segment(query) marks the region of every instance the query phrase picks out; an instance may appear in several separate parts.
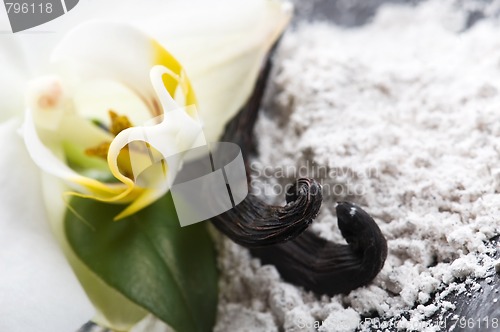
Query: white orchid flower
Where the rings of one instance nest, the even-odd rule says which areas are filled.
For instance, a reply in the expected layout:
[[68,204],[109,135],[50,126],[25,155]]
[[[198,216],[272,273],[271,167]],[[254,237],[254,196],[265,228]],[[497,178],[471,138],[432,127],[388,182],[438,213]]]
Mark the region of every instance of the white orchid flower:
[[[148,20],[130,20],[126,23],[97,22],[84,24],[69,33],[55,49],[53,58],[56,68],[50,75],[38,78],[30,83],[27,101],[28,106],[23,131],[28,151],[35,162],[44,172],[43,191],[52,228],[87,294],[97,310],[96,320],[103,325],[119,330],[126,330],[145,317],[147,313],[105,284],[82,264],[70,248],[64,236],[62,224],[68,193],[124,205],[124,210],[116,219],[132,214],[148,205],[167,191],[176,171],[176,165],[166,165],[158,185],[148,180],[145,185],[128,172],[132,166],[127,163],[129,150],[123,150],[117,140],[132,127],[140,125],[177,107],[195,105],[200,118],[187,109],[181,127],[167,133],[166,140],[187,145],[179,149],[188,149],[199,137],[195,123],[202,123],[207,141],[214,141],[220,136],[226,123],[244,104],[250,95],[264,58],[289,21],[291,12],[289,4],[278,0],[255,0],[239,3],[228,1],[198,3],[198,7],[167,3]],[[159,64],[168,75],[153,74],[151,83],[149,76],[151,68]],[[144,145],[150,153],[142,153],[143,158],[157,152],[152,147]],[[141,162],[141,153],[136,153],[133,162]],[[146,133],[155,125],[143,126]],[[19,85],[24,86],[23,77],[20,73]],[[147,165],[152,159],[143,159]]]
[[[68,34],[54,51],[54,61],[65,66],[61,77],[45,77],[34,81],[28,95],[28,108],[24,132],[27,147],[33,159],[45,172],[63,179],[73,190],[72,194],[111,203],[130,204],[116,219],[122,218],[134,213],[165,194],[168,189],[168,185],[139,185],[131,163],[141,163],[143,170],[152,164],[150,157],[155,151],[145,143],[138,146],[124,148],[113,143],[123,134],[134,130],[132,123],[165,116],[164,122],[168,122],[171,110],[197,103],[192,87],[181,64],[159,44],[138,30],[125,24],[99,22],[82,25]],[[197,119],[186,115],[184,119],[178,118],[173,128],[164,130],[164,143],[176,145],[179,152],[190,148],[200,133],[195,130]],[[176,166],[164,165],[168,182],[175,176]],[[164,72],[152,71],[152,84],[148,76],[152,66],[164,66]],[[178,105],[171,96],[181,97],[185,105]],[[147,133],[157,129],[158,125],[143,127]]]

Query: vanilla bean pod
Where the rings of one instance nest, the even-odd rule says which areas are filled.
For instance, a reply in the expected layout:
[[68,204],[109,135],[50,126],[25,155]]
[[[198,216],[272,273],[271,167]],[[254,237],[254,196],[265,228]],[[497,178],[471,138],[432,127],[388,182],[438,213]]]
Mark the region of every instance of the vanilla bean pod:
[[299,179],[288,191],[288,197],[293,197],[293,199],[288,200],[285,206],[274,206],[265,204],[261,199],[250,193],[239,205],[223,214],[212,219],[212,223],[216,226],[217,229],[225,234],[235,242],[248,248],[256,248],[284,242],[297,236],[303,232],[317,215],[322,202],[321,189],[319,185],[316,181],[309,179]]
[[[251,193],[236,207],[212,219],[212,224],[235,242],[249,248],[265,246],[284,242],[297,236],[303,232],[317,215],[322,201],[321,187],[317,182],[311,179],[300,179],[288,189],[286,206],[272,206],[265,203],[259,198]],[[250,153],[253,146],[252,135],[253,127],[257,118],[257,110],[259,109],[271,67],[271,63],[269,59],[261,72],[252,96],[241,112],[227,126],[222,141],[230,141],[239,145],[242,150],[244,157]],[[249,179],[248,159],[245,158],[246,173]]]
[[[268,206],[255,196],[251,194],[241,203],[231,210],[213,218],[212,223],[235,242],[251,249],[252,254],[260,259],[265,264],[274,264],[284,279],[317,293],[330,295],[345,293],[371,282],[383,267],[387,254],[387,245],[386,240],[374,220],[361,208],[351,203],[345,202],[340,203],[336,206],[339,227],[348,244],[342,245],[328,241],[308,230],[304,231],[317,214],[322,200],[321,191],[315,192],[321,186],[312,179],[300,179],[286,194],[287,205],[281,208]],[[269,57],[259,77],[253,93],[248,102],[236,117],[227,125],[223,141],[229,141],[238,144],[242,148],[249,181],[248,155],[256,151],[253,139],[253,131],[271,67],[271,57]],[[271,218],[265,221],[266,215]]]
[[320,294],[332,295],[342,293],[347,293],[354,289],[367,284],[374,278],[383,267],[387,253],[387,246],[386,241],[379,228],[370,216],[360,208],[352,203],[342,202],[337,205],[338,224],[342,234],[348,243],[343,245],[328,241],[316,235],[310,231],[305,232],[297,238],[282,244],[265,248],[253,249],[252,254],[261,259],[262,263],[275,265],[284,279]]

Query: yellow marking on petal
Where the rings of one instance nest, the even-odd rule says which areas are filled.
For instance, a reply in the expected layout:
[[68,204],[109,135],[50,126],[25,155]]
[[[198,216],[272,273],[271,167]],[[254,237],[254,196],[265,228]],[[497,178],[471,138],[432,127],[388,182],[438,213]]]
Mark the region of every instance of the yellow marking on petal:
[[88,192],[92,193],[104,199],[107,199],[114,196],[119,195],[126,190],[126,186],[122,183],[113,183],[111,184],[107,183],[103,183],[97,180],[90,178],[80,176],[76,178],[69,178],[68,181],[72,182],[84,188]]
[[113,220],[118,221],[131,215],[141,210],[151,204],[164,194],[156,190],[147,189],[143,191],[143,193],[118,215]]
[[[190,81],[184,69],[175,57],[163,48],[159,43],[154,40],[152,40],[154,51],[154,56],[153,63],[156,65],[161,65],[169,69],[174,75],[163,75],[162,79],[166,89],[174,99],[177,94],[177,90],[179,87],[184,99],[183,101],[179,106],[197,105],[198,104],[194,90]],[[194,113],[189,115],[194,116]]]
[[111,185],[104,185],[98,181],[94,181],[91,179],[82,177],[73,181],[87,189],[87,193],[75,192],[68,192],[67,195],[93,199],[103,202],[121,204],[130,203],[136,199],[141,194],[144,189],[139,187],[134,187],[132,181],[127,178],[131,183],[127,186],[121,183],[115,186]]
[[118,156],[118,162],[119,168],[122,174],[131,179],[134,180],[134,175],[132,169],[131,157],[128,146],[127,148],[126,146],[125,148],[121,150]]

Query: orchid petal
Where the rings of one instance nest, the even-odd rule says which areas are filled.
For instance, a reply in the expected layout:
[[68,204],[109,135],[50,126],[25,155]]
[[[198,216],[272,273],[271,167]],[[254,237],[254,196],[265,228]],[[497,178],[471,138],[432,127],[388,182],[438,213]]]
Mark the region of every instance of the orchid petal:
[[225,0],[213,2],[201,1],[195,3],[184,3],[168,4],[168,20],[162,15],[157,18],[136,22],[137,26],[144,30],[159,41],[176,56],[186,69],[197,95],[199,111],[203,121],[205,134],[208,141],[216,141],[221,135],[226,124],[246,102],[252,91],[259,71],[267,54],[286,27],[291,17],[292,6],[288,1],[273,0],[235,1]]
[[0,90],[0,122],[1,122],[15,115],[21,115],[24,109],[23,104],[23,90],[27,77],[26,64],[24,60],[22,49],[15,36],[5,35],[0,37]]
[[2,269],[0,276],[0,330],[13,332],[36,331],[46,332],[53,331],[75,331],[94,313],[93,309],[53,238],[46,215],[40,185],[39,171],[28,156],[21,138],[17,133],[19,125],[16,121],[8,121],[0,126],[0,139],[3,143],[2,154],[0,161],[0,180],[4,194],[0,203],[0,240],[2,247],[0,254],[0,265]]
[[[52,58],[53,62],[60,65],[70,73],[77,81],[97,79],[110,79],[123,84],[139,95],[151,111],[151,117],[162,115],[162,111],[159,107],[154,90],[149,82],[149,71],[155,65],[162,65],[170,69],[180,79],[176,80],[164,80],[166,88],[172,96],[177,96],[177,88],[183,88],[186,100],[182,106],[196,103],[194,92],[183,68],[177,60],[160,45],[140,31],[126,24],[96,21],[83,24],[69,33],[55,49]],[[184,88],[180,84],[185,84]]]
[[[106,284],[83,263],[77,256],[71,248],[66,237],[64,227],[64,218],[67,208],[68,208],[63,198],[68,189],[66,185],[59,179],[45,173],[42,178],[43,182],[43,194],[47,210],[47,215],[53,231],[67,259],[74,271],[96,311],[93,320],[102,326],[108,327],[120,331],[124,331],[128,330],[147,315],[146,311],[133,303],[116,290]],[[90,315],[85,319],[87,320],[92,316]]]

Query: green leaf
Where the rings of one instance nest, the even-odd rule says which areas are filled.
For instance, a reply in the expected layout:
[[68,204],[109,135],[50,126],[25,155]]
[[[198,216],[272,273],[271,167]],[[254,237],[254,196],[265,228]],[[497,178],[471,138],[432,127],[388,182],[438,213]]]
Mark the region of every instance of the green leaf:
[[79,258],[106,283],[180,332],[189,331],[211,331],[215,321],[217,298],[217,273],[214,247],[205,225],[201,223],[181,228],[176,215],[171,195],[168,194],[149,207],[132,216],[116,222],[112,220],[124,207],[119,205],[112,205],[76,197],[72,198],[65,219],[65,229],[69,243]]

